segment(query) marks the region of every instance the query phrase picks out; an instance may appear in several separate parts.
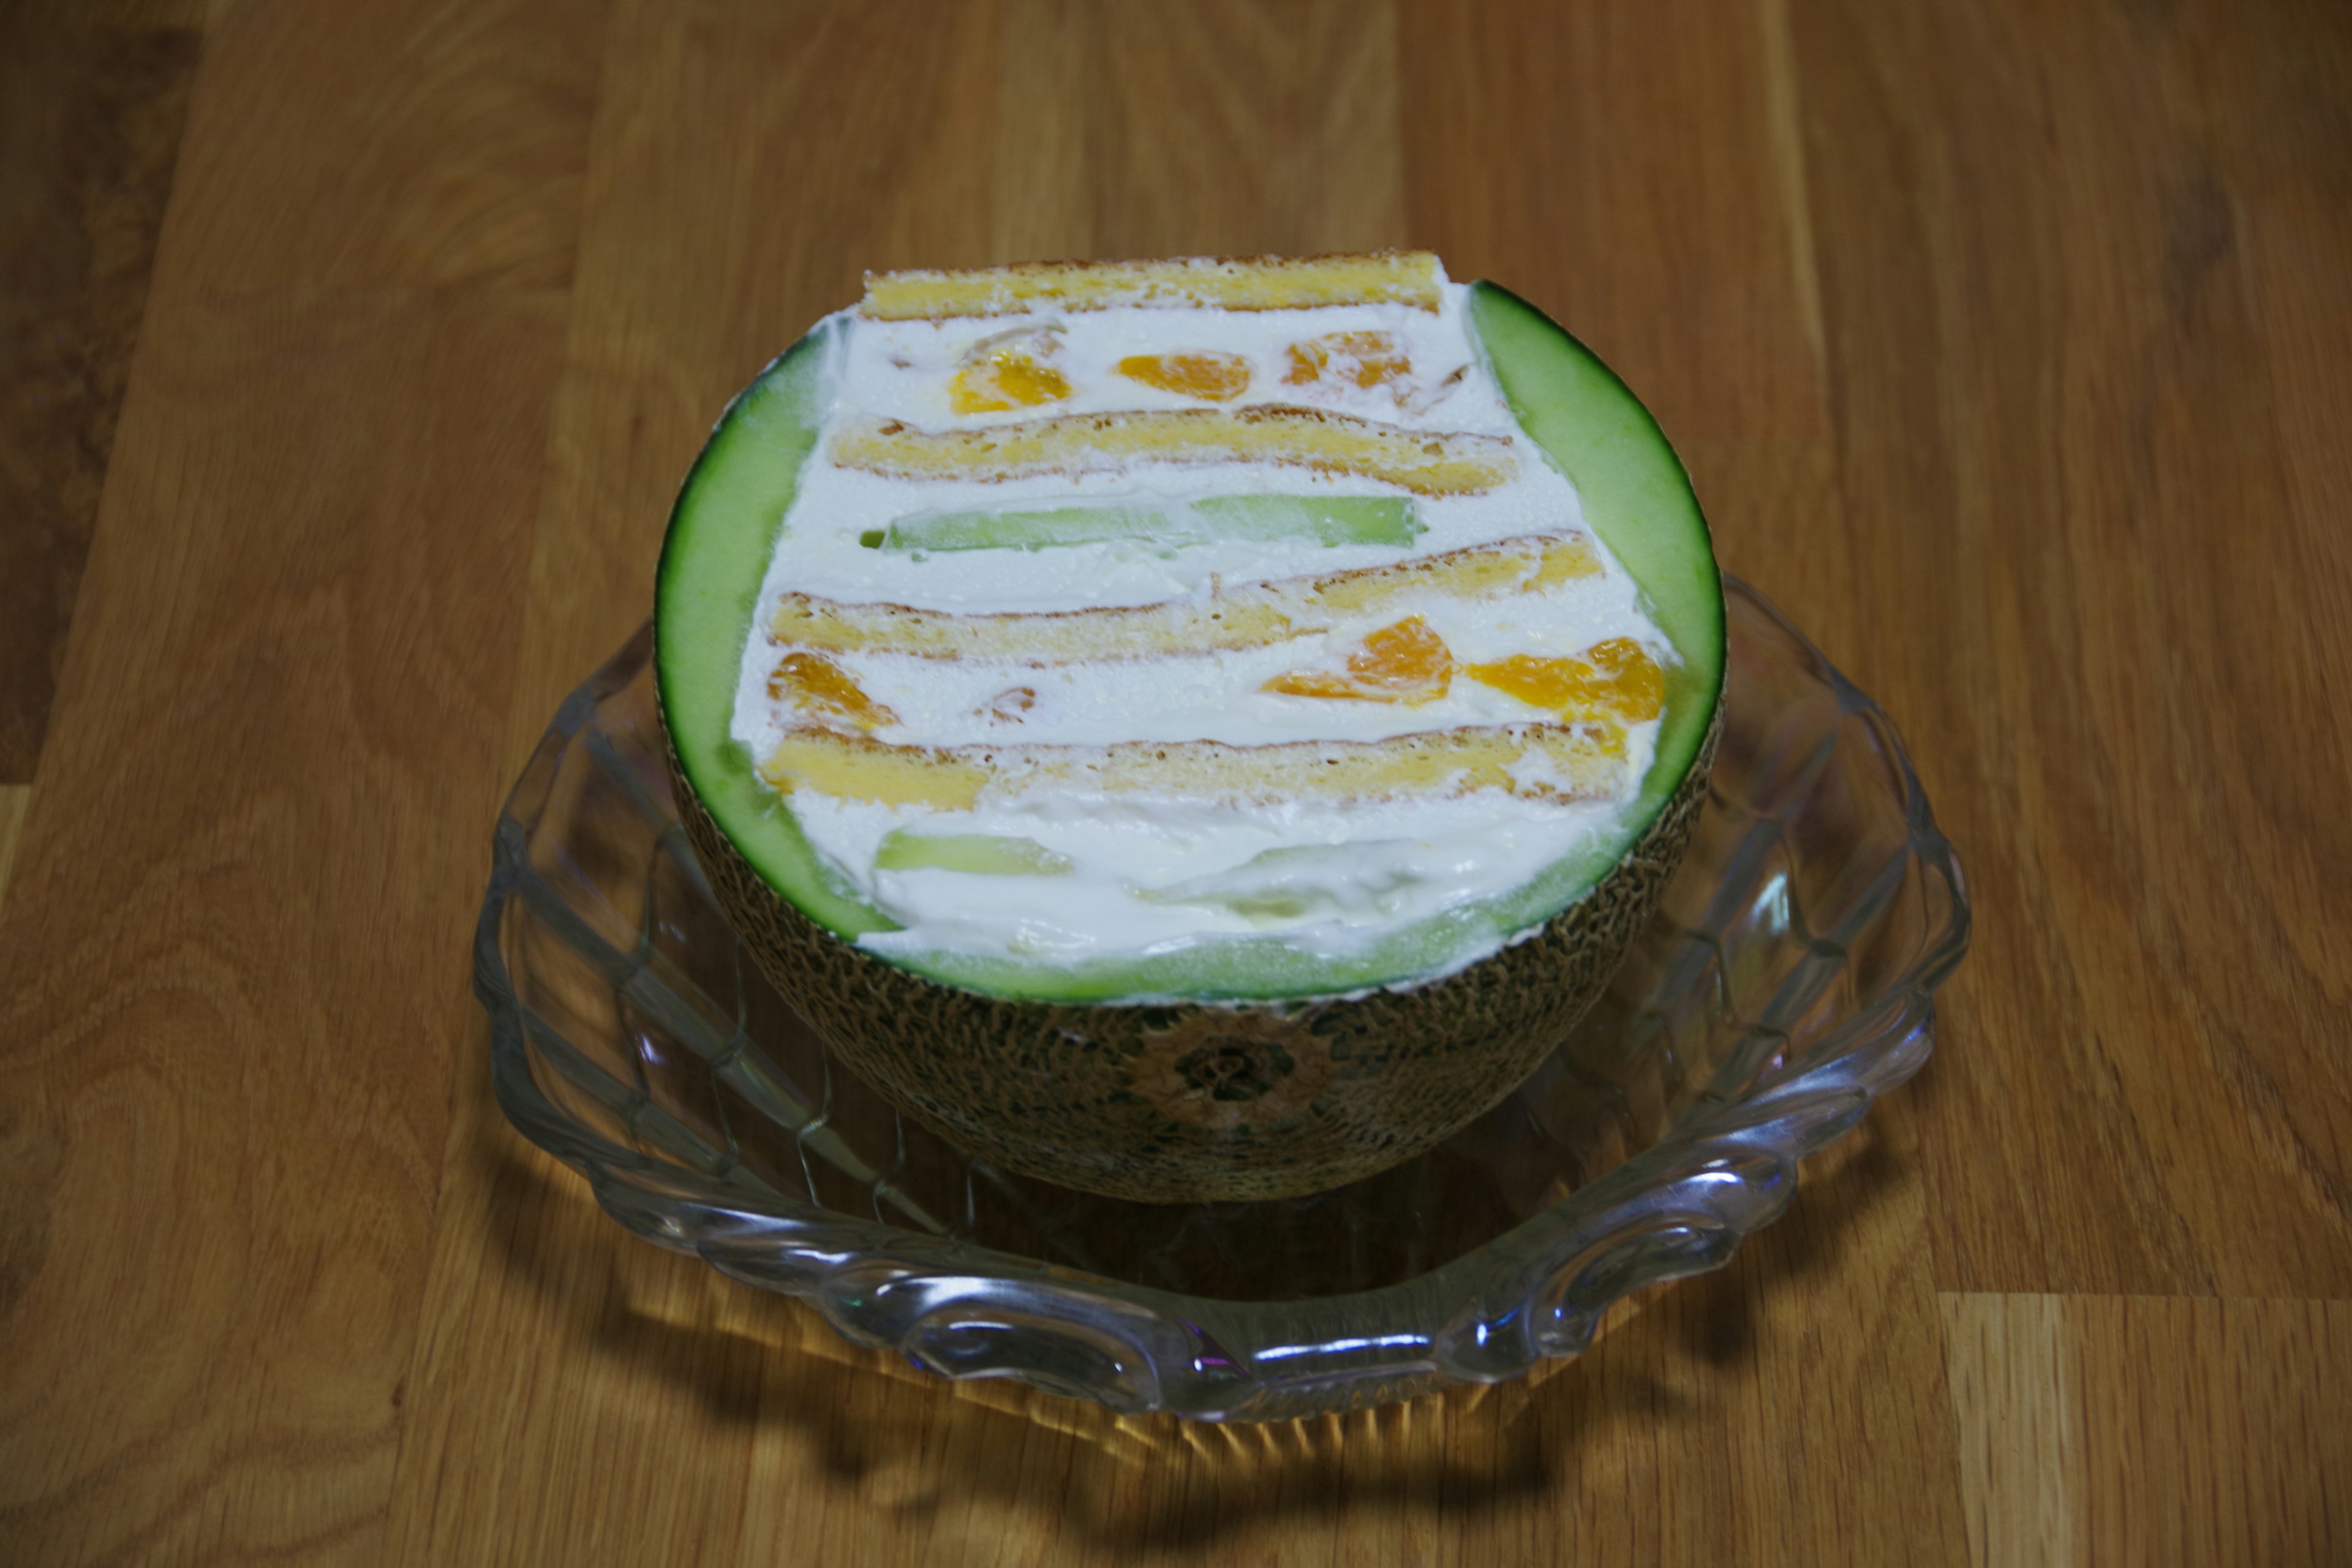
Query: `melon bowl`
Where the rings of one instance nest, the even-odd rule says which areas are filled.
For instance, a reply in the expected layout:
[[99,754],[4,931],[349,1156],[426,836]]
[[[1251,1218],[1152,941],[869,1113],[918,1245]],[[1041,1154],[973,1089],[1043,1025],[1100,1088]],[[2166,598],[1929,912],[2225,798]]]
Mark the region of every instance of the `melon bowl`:
[[1616,969],[1680,862],[1704,795],[1715,745],[1714,731],[1674,798],[1599,887],[1512,947],[1439,980],[1391,990],[1250,1005],[1209,1002],[1072,1005],[1003,999],[950,986],[870,959],[805,916],[751,867],[680,779],[674,748],[664,749],[683,825],[723,910],[769,981],[830,1043],[837,1058],[898,1106],[980,1156],[1012,1171],[1108,1196],[1167,1203],[1281,1198],[1333,1188],[1399,1163],[1452,1135],[1515,1089],[1551,1053]]
[[1965,954],[1969,916],[1959,871],[1890,722],[1758,596],[1727,584],[1730,674],[1712,784],[1680,868],[1594,1005],[1517,1089],[1460,1134],[1376,1176],[1307,1198],[1234,1205],[1138,1205],[1008,1173],[903,1116],[840,1064],[747,959],[685,838],[667,780],[645,633],[564,702],[505,805],[475,943],[476,990],[490,1017],[492,1080],[504,1113],[525,1136],[582,1173],[601,1205],[632,1234],[811,1305],[843,1335],[947,1378],[1008,1378],[1127,1412],[1258,1421],[1377,1405],[1454,1384],[1492,1382],[1583,1351],[1612,1304],[1646,1286],[1722,1265],[1793,1198],[1799,1160],[1843,1134],[1927,1060],[1935,1040],[1935,992]]
[[757,587],[817,436],[832,342],[823,327],[778,359],[728,410],[681,491],[664,552],[655,617],[655,662],[668,774],[686,833],[747,953],[846,1066],[899,1109],[998,1167],[1094,1194],[1162,1204],[1296,1197],[1373,1175],[1440,1142],[1496,1104],[1549,1057],[1617,967],[1675,870],[1706,795],[1721,722],[1724,630],[1720,582],[1689,479],[1648,411],[1582,343],[1507,291],[1482,283],[1468,290],[1471,331],[1529,447],[1574,481],[1587,527],[1622,561],[1675,657],[1664,671],[1664,711],[1653,760],[1623,810],[1564,862],[1527,867],[1525,883],[1503,898],[1447,910],[1423,931],[1424,952],[1480,952],[1466,963],[1392,957],[1351,970],[1276,960],[1275,976],[1203,967],[1173,987],[1150,966],[1069,973],[1040,963],[985,980],[877,956],[856,939],[879,917],[844,896],[839,873],[823,864],[728,729]]

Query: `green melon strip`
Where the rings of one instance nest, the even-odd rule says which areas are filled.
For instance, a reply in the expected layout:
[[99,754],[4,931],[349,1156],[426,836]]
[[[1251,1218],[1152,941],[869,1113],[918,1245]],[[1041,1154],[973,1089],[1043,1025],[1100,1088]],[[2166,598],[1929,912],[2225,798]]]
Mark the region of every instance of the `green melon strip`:
[[1036,510],[1001,509],[919,513],[861,535],[860,543],[883,550],[940,552],[997,548],[1033,549],[1128,540],[1178,546],[1227,539],[1255,542],[1307,541],[1328,547],[1352,544],[1407,547],[1426,531],[1409,499],[1382,497],[1328,497],[1259,494],[1174,500],[1108,503]]
[[900,829],[887,834],[878,846],[874,864],[877,870],[931,868],[974,875],[1039,876],[1066,876],[1075,868],[1072,859],[1027,837],[983,834],[920,834]]

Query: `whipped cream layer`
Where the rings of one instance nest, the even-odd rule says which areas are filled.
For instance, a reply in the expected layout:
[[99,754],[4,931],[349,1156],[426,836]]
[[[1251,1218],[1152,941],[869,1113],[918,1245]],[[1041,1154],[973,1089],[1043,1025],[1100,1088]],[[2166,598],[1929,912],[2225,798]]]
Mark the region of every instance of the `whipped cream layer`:
[[[831,648],[820,656],[867,704],[860,720],[816,710],[776,672],[795,647],[757,629],[744,650],[732,733],[755,759],[769,759],[794,730],[823,723],[911,753],[996,747],[1099,748],[1146,741],[1261,747],[1304,742],[1370,743],[1450,730],[1579,721],[1464,672],[1518,658],[1568,658],[1615,639],[1672,662],[1629,577],[1585,527],[1574,488],[1523,435],[1472,344],[1464,288],[1444,282],[1435,312],[1401,304],[1238,311],[1159,307],[907,321],[830,318],[825,430],[780,532],[754,628],[770,628],[787,596],[977,616],[1082,613],[1108,606],[1213,607],[1260,584],[1295,584],[1528,537],[1584,537],[1592,569],[1558,582],[1484,597],[1411,590],[1353,611],[1343,605],[1264,645],[1076,660],[919,657],[887,646]],[[790,808],[820,857],[900,930],[865,935],[860,944],[896,956],[943,952],[1071,961],[1162,953],[1220,937],[1276,933],[1304,951],[1339,958],[1459,904],[1510,892],[1613,823],[1646,773],[1657,725],[1604,720],[1613,772],[1603,786],[1543,791],[1540,758],[1515,764],[1514,785],[1380,798],[1222,799],[1075,788],[989,793],[958,811],[786,784]],[[1276,462],[1128,460],[1114,470],[1005,478],[897,478],[835,463],[831,434],[848,421],[893,420],[924,432],[1001,428],[1066,415],[1302,407],[1406,431],[1504,438],[1515,460],[1508,478],[1474,494],[1412,494],[1394,482]],[[1410,544],[1320,543],[1309,539],[1119,539],[1041,548],[884,549],[873,542],[894,523],[913,517],[1090,506],[1157,507],[1234,495],[1409,499],[1417,535]],[[1408,620],[1446,650],[1454,679],[1407,701],[1297,695],[1266,689],[1285,676],[1343,673],[1373,638]],[[1039,405],[958,413],[950,388],[990,343],[1039,346],[1066,393]],[[1122,361],[1181,351],[1245,362],[1247,387],[1214,400],[1149,385],[1119,371]],[[1367,384],[1343,358],[1337,374],[1298,381],[1293,345],[1379,333],[1410,370]],[[905,846],[979,838],[1022,847],[982,868],[920,862]],[[1485,950],[1439,954],[1438,970],[1483,957]]]

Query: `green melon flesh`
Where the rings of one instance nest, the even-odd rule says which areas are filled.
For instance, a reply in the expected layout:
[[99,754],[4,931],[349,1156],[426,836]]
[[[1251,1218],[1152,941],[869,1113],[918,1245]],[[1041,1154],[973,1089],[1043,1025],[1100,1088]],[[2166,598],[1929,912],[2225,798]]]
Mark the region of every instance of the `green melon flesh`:
[[[1278,934],[1224,937],[1171,953],[1055,963],[939,952],[888,961],[932,979],[1007,998],[1083,1004],[1147,996],[1252,1001],[1326,995],[1404,983],[1457,963],[1459,953],[1517,937],[1567,908],[1606,875],[1657,817],[1696,763],[1720,695],[1726,649],[1721,587],[1706,525],[1684,468],[1647,409],[1591,351],[1536,309],[1495,284],[1476,283],[1470,300],[1473,335],[1525,432],[1579,489],[1586,521],[1638,584],[1654,623],[1675,648],[1654,760],[1635,803],[1579,853],[1538,871],[1519,888],[1392,931],[1370,949],[1339,961],[1301,951]],[[732,704],[759,590],[825,409],[824,339],[835,324],[820,328],[778,359],[730,407],[687,480],[674,511],[658,573],[656,616],[657,693],[680,770],[718,827],[761,877],[819,925],[847,940],[896,926],[814,852],[779,795],[758,778],[751,759],[729,735]]]
[[1304,541],[1329,547],[1351,544],[1409,547],[1425,530],[1409,499],[1253,494],[1178,500],[1087,505],[1049,509],[973,510],[917,514],[860,537],[867,547],[897,551],[948,552],[989,548],[1035,549],[1129,540],[1174,546],[1223,540],[1260,542]]
[[878,845],[875,863],[877,870],[931,868],[974,875],[1013,876],[1059,876],[1074,869],[1070,858],[1026,837],[982,834],[919,834],[901,829],[887,834]]

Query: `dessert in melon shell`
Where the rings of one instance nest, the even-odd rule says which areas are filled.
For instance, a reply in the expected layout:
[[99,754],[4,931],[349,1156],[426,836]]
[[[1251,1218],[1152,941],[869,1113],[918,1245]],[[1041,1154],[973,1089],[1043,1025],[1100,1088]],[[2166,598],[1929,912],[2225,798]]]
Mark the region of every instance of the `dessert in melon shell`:
[[1072,264],[871,276],[864,301],[819,323],[730,405],[679,495],[661,563],[656,619],[657,689],[683,821],[745,948],[849,1066],[905,1110],[1005,1168],[1109,1195],[1170,1201],[1286,1196],[1360,1178],[1429,1147],[1509,1093],[1592,1000],[1664,890],[1705,795],[1724,676],[1723,601],[1706,528],[1680,463],[1640,403],[1583,345],[1505,289],[1452,283],[1425,252],[1344,257]]

